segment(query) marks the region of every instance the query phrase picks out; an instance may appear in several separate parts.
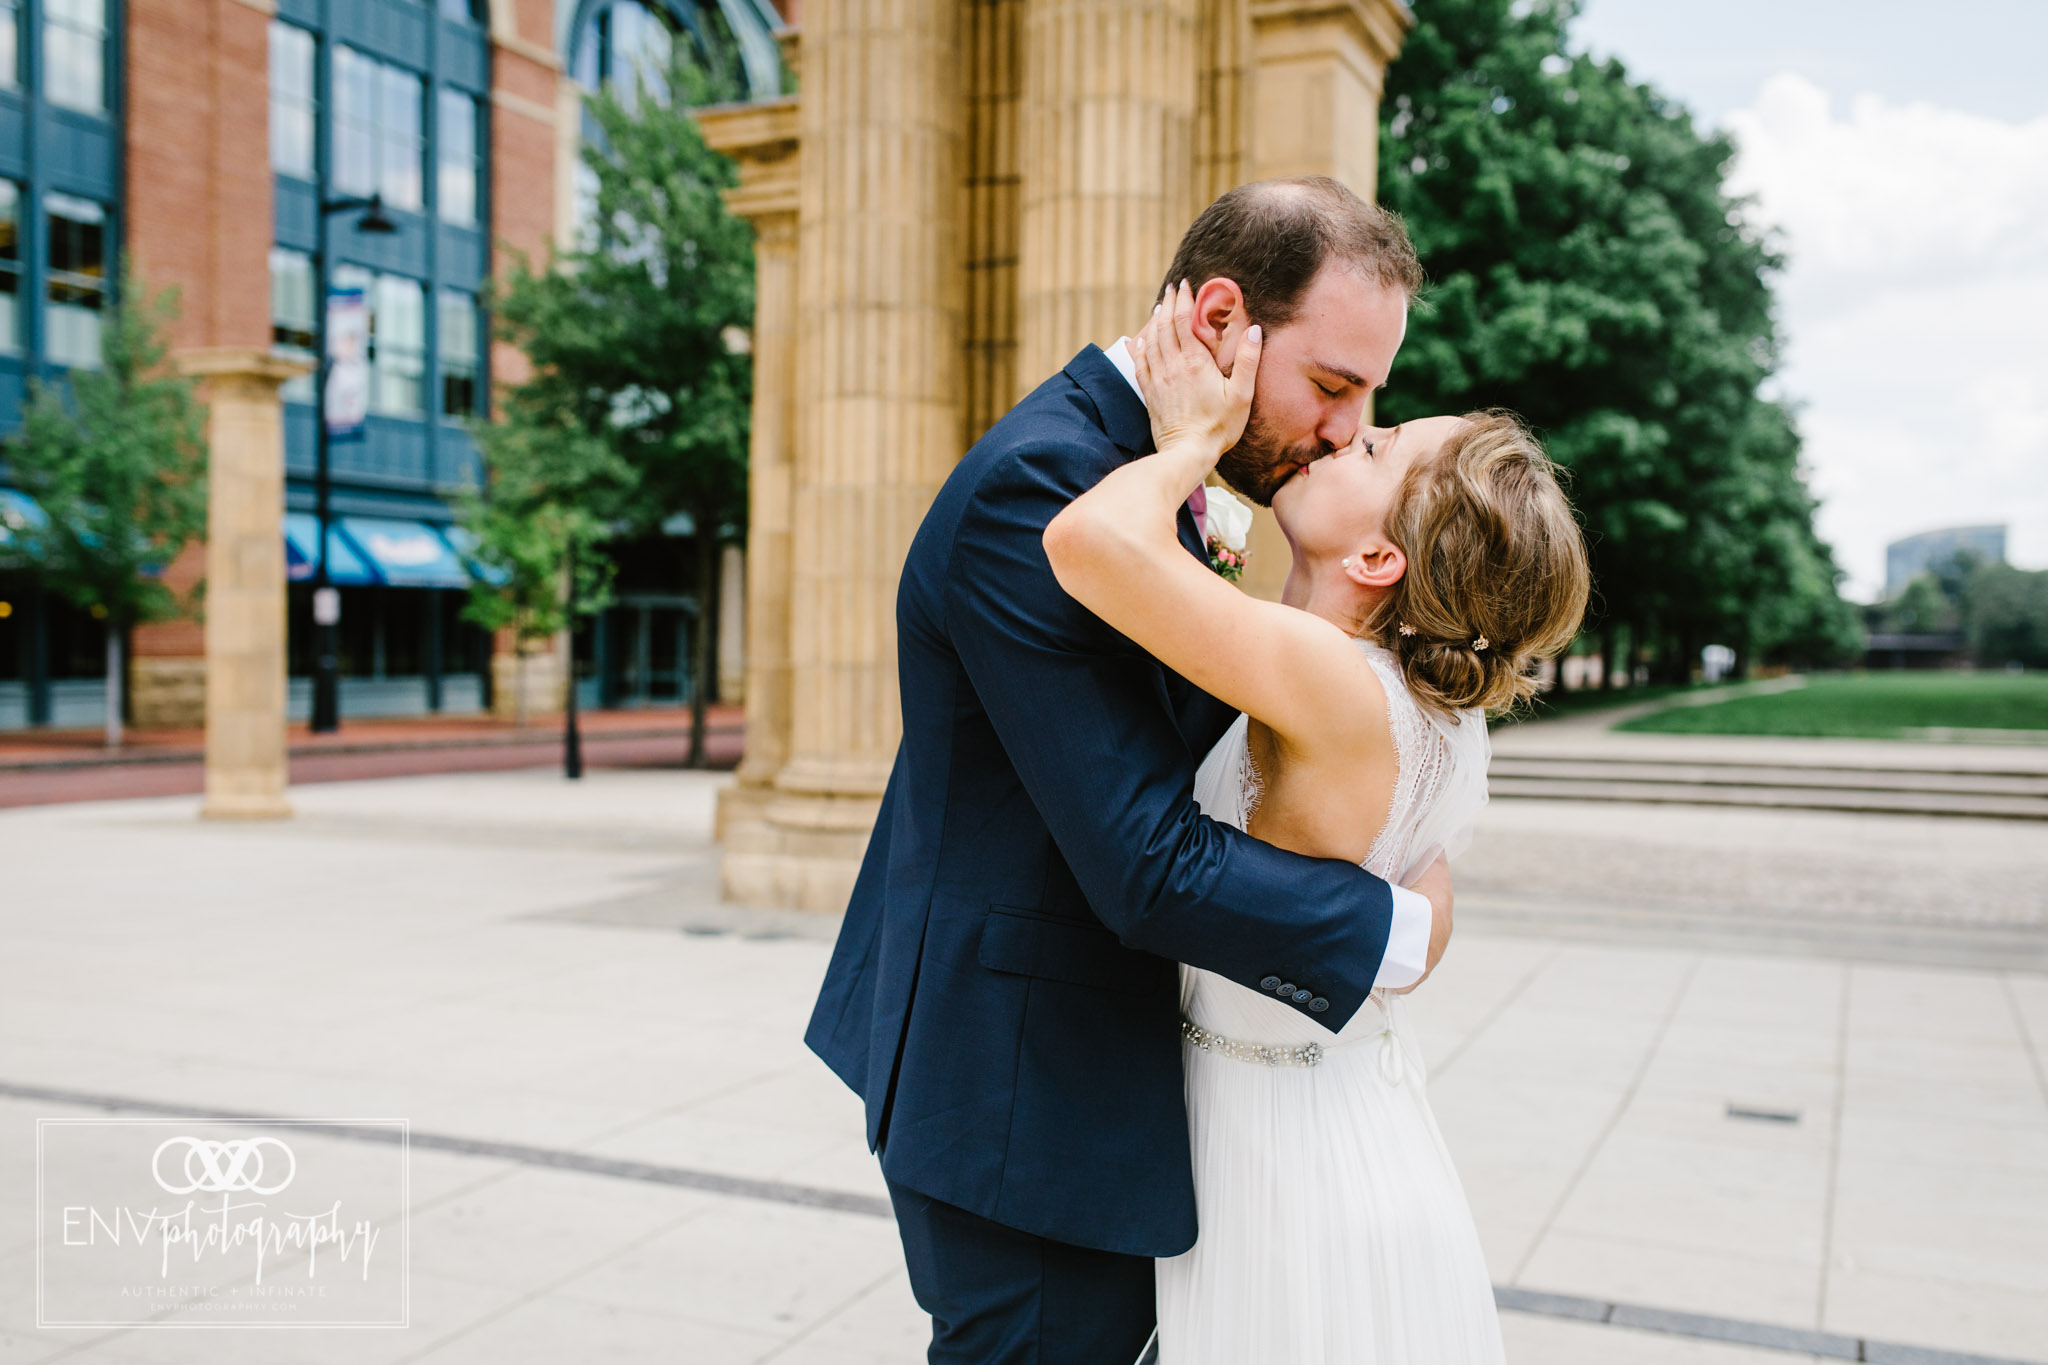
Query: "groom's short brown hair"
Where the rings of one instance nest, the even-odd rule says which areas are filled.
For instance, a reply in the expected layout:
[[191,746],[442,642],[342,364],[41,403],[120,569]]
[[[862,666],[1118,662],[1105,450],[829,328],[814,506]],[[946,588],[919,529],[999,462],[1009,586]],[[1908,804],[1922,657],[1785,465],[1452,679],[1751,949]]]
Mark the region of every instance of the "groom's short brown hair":
[[1183,236],[1159,294],[1185,279],[1196,287],[1219,276],[1234,281],[1242,292],[1250,320],[1270,329],[1291,322],[1310,283],[1332,259],[1412,299],[1425,283],[1422,269],[1399,216],[1363,200],[1337,180],[1322,175],[1255,182],[1230,190],[1203,211]]

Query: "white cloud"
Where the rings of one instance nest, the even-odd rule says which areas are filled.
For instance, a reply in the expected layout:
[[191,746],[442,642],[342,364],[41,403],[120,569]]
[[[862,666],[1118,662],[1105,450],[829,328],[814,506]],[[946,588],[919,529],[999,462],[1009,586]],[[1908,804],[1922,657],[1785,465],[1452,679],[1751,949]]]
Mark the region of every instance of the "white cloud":
[[1838,118],[1827,94],[1799,75],[1781,73],[1765,83],[1755,103],[1725,120],[1741,149],[1730,188],[1757,197],[1756,217],[1781,227],[1791,265],[1779,288],[1788,355],[1781,390],[1798,403],[1815,490],[1823,499],[1821,526],[1863,597],[1881,588],[1885,542],[1930,527],[1967,522],[2007,522],[2014,562],[2048,566],[2048,118],[2013,124],[1920,103],[1898,105],[1859,95]]

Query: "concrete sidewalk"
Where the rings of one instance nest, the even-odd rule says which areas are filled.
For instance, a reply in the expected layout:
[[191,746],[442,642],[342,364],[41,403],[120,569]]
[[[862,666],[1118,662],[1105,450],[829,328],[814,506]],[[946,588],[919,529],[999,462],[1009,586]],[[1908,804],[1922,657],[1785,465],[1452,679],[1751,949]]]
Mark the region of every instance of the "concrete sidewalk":
[[[1,811],[0,982],[0,1361],[187,1362],[782,1362],[788,1365],[906,1365],[921,1358],[926,1325],[909,1297],[855,1100],[799,1044],[833,926],[800,916],[753,916],[717,904],[708,775],[619,770],[571,787],[546,772],[472,774],[299,788],[296,822],[201,826],[186,798]],[[1494,1279],[1534,1311],[1503,1315],[1516,1363],[1766,1365],[1811,1355],[1702,1340],[1699,1331],[1785,1329],[2048,1362],[2048,973],[1916,961],[1913,936],[1961,933],[1907,886],[1876,909],[1899,940],[1893,957],[1828,953],[1825,934],[1763,934],[1737,949],[1639,932],[1619,912],[1659,913],[1656,870],[1682,841],[1701,859],[1805,858],[1819,875],[1874,848],[1933,848],[1892,879],[1924,877],[2013,833],[2011,824],[1866,816],[1855,837],[1802,813],[1692,812],[1683,832],[1545,805],[1497,801],[1462,876],[1507,908],[1464,924],[1446,966],[1411,1003],[1432,1066],[1432,1098],[1479,1218]],[[34,1119],[125,1103],[278,1115],[403,1115],[421,1136],[478,1140],[465,1152],[416,1144],[412,1159],[412,1325],[404,1331],[38,1331],[34,1326]],[[1516,906],[1513,867],[1538,842],[1554,854],[1530,879],[1564,902],[1603,886],[1625,888],[1561,936]],[[1607,1304],[1694,1314],[1676,1335],[1572,1318]],[[2045,864],[2029,845],[1983,874],[2039,886]]]

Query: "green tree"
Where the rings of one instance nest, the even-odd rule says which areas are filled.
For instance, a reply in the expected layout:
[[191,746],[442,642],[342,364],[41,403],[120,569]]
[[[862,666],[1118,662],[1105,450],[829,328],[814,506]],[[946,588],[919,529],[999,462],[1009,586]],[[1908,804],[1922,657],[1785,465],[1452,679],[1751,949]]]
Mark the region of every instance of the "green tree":
[[2014,663],[2030,668],[2048,668],[2048,571],[2024,571],[2003,563],[1981,563],[1974,566],[1964,592],[1964,612],[1972,653],[1978,663],[1995,668]]
[[7,446],[7,460],[22,488],[42,505],[48,522],[22,537],[21,552],[51,591],[102,621],[105,635],[106,687],[105,736],[109,748],[122,742],[122,641],[139,624],[175,618],[196,607],[196,593],[181,597],[161,577],[186,544],[202,538],[206,527],[206,453],[203,410],[191,381],[169,369],[163,331],[178,314],[175,290],[147,298],[140,280],[124,272],[118,303],[102,315],[100,367],[72,369],[62,385],[32,380],[20,430]]
[[1573,476],[1573,494],[1587,525],[1596,577],[1596,609],[1610,650],[1619,623],[1636,649],[1656,641],[1664,673],[1681,681],[1710,639],[1736,646],[1745,663],[1762,656],[1828,662],[1854,649],[1860,637],[1829,550],[1812,531],[1813,502],[1798,471],[1799,440],[1789,412],[1759,393],[1778,363],[1770,278],[1781,261],[1723,186],[1733,144],[1696,131],[1687,112],[1609,62],[1566,50],[1574,0],[1418,0],[1416,26],[1387,77],[1380,160],[1380,201],[1404,215],[1434,285],[1380,408],[1384,421],[1499,404],[1527,417]]
[[[596,188],[585,239],[554,253],[545,271],[520,258],[491,300],[500,334],[528,356],[533,375],[504,394],[501,422],[481,435],[490,485],[482,506],[498,503],[505,470],[529,502],[559,509],[557,550],[597,574],[607,567],[602,541],[610,535],[647,534],[682,512],[693,522],[699,604],[693,663],[691,763],[702,762],[718,538],[744,521],[751,366],[742,343],[753,312],[753,243],[749,226],[726,211],[721,192],[737,182],[731,162],[709,149],[688,110],[725,94],[680,42],[673,62],[652,81],[588,98],[597,134],[583,152]],[[509,553],[510,544],[536,533],[516,526],[520,514],[479,511],[468,520],[488,560],[507,570],[531,550]],[[480,604],[505,590],[485,583],[476,590]]]

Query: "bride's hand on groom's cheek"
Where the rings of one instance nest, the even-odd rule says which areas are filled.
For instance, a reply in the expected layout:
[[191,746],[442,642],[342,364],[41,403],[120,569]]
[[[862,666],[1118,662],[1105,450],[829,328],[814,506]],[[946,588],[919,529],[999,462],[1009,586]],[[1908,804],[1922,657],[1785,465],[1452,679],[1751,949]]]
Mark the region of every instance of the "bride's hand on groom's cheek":
[[1238,345],[1231,373],[1225,376],[1208,346],[1195,333],[1195,291],[1185,282],[1171,289],[1128,348],[1152,425],[1156,446],[1163,451],[1184,446],[1198,446],[1214,457],[1235,444],[1245,429],[1254,392],[1262,340],[1260,328],[1250,327]]

